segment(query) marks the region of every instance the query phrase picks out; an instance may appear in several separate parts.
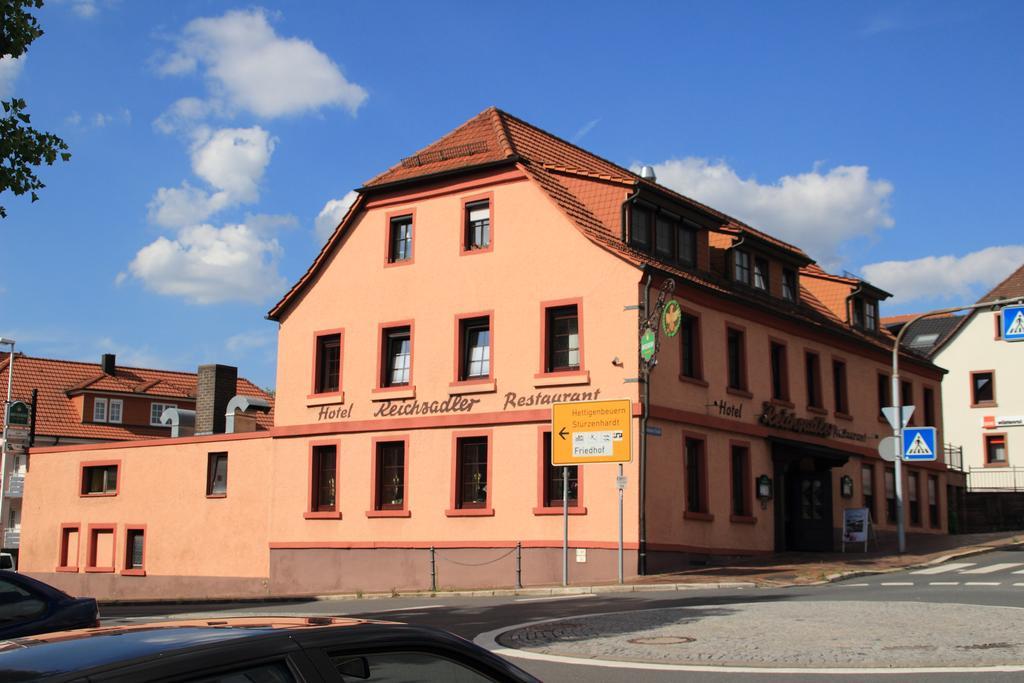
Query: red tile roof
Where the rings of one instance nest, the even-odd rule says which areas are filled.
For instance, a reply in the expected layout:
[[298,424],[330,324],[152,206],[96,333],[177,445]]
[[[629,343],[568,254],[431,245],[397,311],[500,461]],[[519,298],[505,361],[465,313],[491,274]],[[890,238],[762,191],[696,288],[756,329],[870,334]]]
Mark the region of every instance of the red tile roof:
[[[78,439],[103,440],[124,440],[168,437],[168,428],[136,425],[82,422],[81,409],[75,406],[72,396],[83,392],[143,396],[155,399],[176,399],[194,401],[196,392],[196,373],[182,372],[117,366],[115,376],[103,374],[100,364],[26,356],[20,353],[15,355],[12,399],[29,402],[33,389],[38,389],[36,435]],[[237,382],[237,394],[266,398],[273,406],[273,398],[250,381],[240,377]],[[6,391],[10,355],[4,355],[0,363],[0,385]],[[273,425],[273,410],[268,414],[258,414],[257,421],[259,429],[270,429]],[[0,410],[0,426],[4,418]]]
[[1012,273],[985,295],[978,299],[978,303],[991,301],[1008,298],[1024,297],[1024,265]]
[[[754,228],[730,216],[665,187],[500,110],[492,106],[433,143],[368,181],[360,191],[360,197],[307,271],[269,312],[268,318],[278,320],[303,288],[309,284],[360,208],[366,193],[418,179],[425,181],[440,173],[477,170],[503,161],[517,166],[531,178],[594,243],[636,266],[652,266],[678,279],[732,294],[733,284],[719,274],[724,272],[724,252],[738,237],[749,236],[774,246],[818,276],[855,286],[863,281],[824,273],[801,249]],[[711,234],[711,267],[720,266],[717,272],[697,271],[675,267],[630,247],[622,241],[620,212],[624,199],[639,188],[668,197],[720,221],[720,232]],[[885,329],[875,336],[850,328],[833,312],[837,303],[824,304],[815,298],[815,293],[803,287],[800,306],[788,307],[789,313],[814,324],[842,330],[873,345],[891,349],[891,337]]]

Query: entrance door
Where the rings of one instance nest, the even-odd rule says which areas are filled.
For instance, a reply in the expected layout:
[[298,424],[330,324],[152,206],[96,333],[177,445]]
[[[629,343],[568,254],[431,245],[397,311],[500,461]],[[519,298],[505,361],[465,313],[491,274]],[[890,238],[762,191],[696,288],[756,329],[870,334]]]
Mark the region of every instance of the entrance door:
[[786,481],[787,487],[786,544],[787,550],[810,551],[831,551],[833,547],[832,504],[832,479],[830,470],[814,471],[802,471],[794,467],[787,472]]

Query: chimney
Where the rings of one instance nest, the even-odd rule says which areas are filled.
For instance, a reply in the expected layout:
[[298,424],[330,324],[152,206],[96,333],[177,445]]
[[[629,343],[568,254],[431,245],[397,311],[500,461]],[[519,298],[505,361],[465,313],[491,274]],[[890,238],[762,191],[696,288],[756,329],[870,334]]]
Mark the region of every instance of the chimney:
[[642,166],[639,174],[642,178],[647,179],[655,183],[657,179],[655,171],[653,167],[648,165]]
[[237,376],[237,367],[217,364],[199,365],[197,376],[195,435],[203,435],[225,433],[225,416],[227,405],[236,394]]
[[116,374],[116,356],[112,353],[106,353],[101,355],[101,367],[104,374],[112,376]]

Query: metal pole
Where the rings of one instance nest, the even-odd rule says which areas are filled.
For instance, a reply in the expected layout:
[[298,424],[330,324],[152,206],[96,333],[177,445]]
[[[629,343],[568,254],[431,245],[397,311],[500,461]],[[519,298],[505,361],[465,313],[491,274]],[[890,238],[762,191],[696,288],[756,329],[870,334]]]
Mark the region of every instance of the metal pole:
[[898,345],[894,349],[893,373],[891,381],[892,385],[892,392],[896,409],[896,425],[893,431],[899,453],[894,464],[894,482],[896,502],[896,512],[898,539],[898,553],[903,554],[906,549],[905,531],[903,513],[902,484],[902,433],[903,429],[902,420],[902,399],[898,367]]
[[993,308],[1007,304],[1024,302],[1024,298],[1019,297],[1008,299],[1003,299],[970,305],[940,309],[918,315],[906,323],[898,332],[893,345],[892,356],[892,389],[894,404],[896,408],[896,425],[893,430],[899,452],[895,462],[895,485],[898,532],[898,548],[900,554],[904,553],[906,548],[903,512],[901,469],[902,461],[902,397],[900,389],[899,370],[899,352],[903,335],[908,330],[919,320],[932,316],[982,308]]
[[[618,493],[618,584],[624,584],[623,558],[623,489],[617,485]],[[623,466],[620,462],[618,465],[618,476],[620,480],[623,475]]]
[[515,554],[515,589],[522,589],[521,570],[521,542],[517,542]]
[[563,546],[562,579],[562,585],[567,587],[568,583],[568,467],[563,467]]
[[10,409],[12,401],[12,391],[15,345],[15,341],[11,339],[1,339],[0,343],[9,344],[8,382],[7,386],[6,399],[4,406],[4,423],[2,435],[2,451],[0,451],[0,547],[6,546],[6,517],[4,508],[7,500],[6,488],[7,482],[6,471],[7,463]]
[[431,588],[432,592],[437,592],[436,570],[435,547],[431,545],[430,550],[431,583]]

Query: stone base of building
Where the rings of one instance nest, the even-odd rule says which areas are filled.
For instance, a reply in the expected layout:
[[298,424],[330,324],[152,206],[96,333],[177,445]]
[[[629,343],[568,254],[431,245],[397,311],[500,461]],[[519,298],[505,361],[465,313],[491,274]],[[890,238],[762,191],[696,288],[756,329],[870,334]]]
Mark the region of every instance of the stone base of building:
[[[296,597],[316,595],[427,591],[474,590],[515,587],[517,583],[516,548],[437,548],[433,554],[433,576],[430,548],[387,548],[365,549],[321,548],[275,548],[270,551],[270,576],[266,578],[191,576],[124,576],[114,573],[31,573],[35,577],[75,596],[91,596],[103,601],[194,601]],[[569,548],[569,585],[587,585],[616,582],[617,578],[617,550],[587,547],[581,555],[576,548]],[[561,584],[562,579],[562,548],[521,548],[518,562],[520,585],[530,587]],[[623,558],[624,579],[628,582],[637,578],[637,554],[635,550],[625,550]]]

